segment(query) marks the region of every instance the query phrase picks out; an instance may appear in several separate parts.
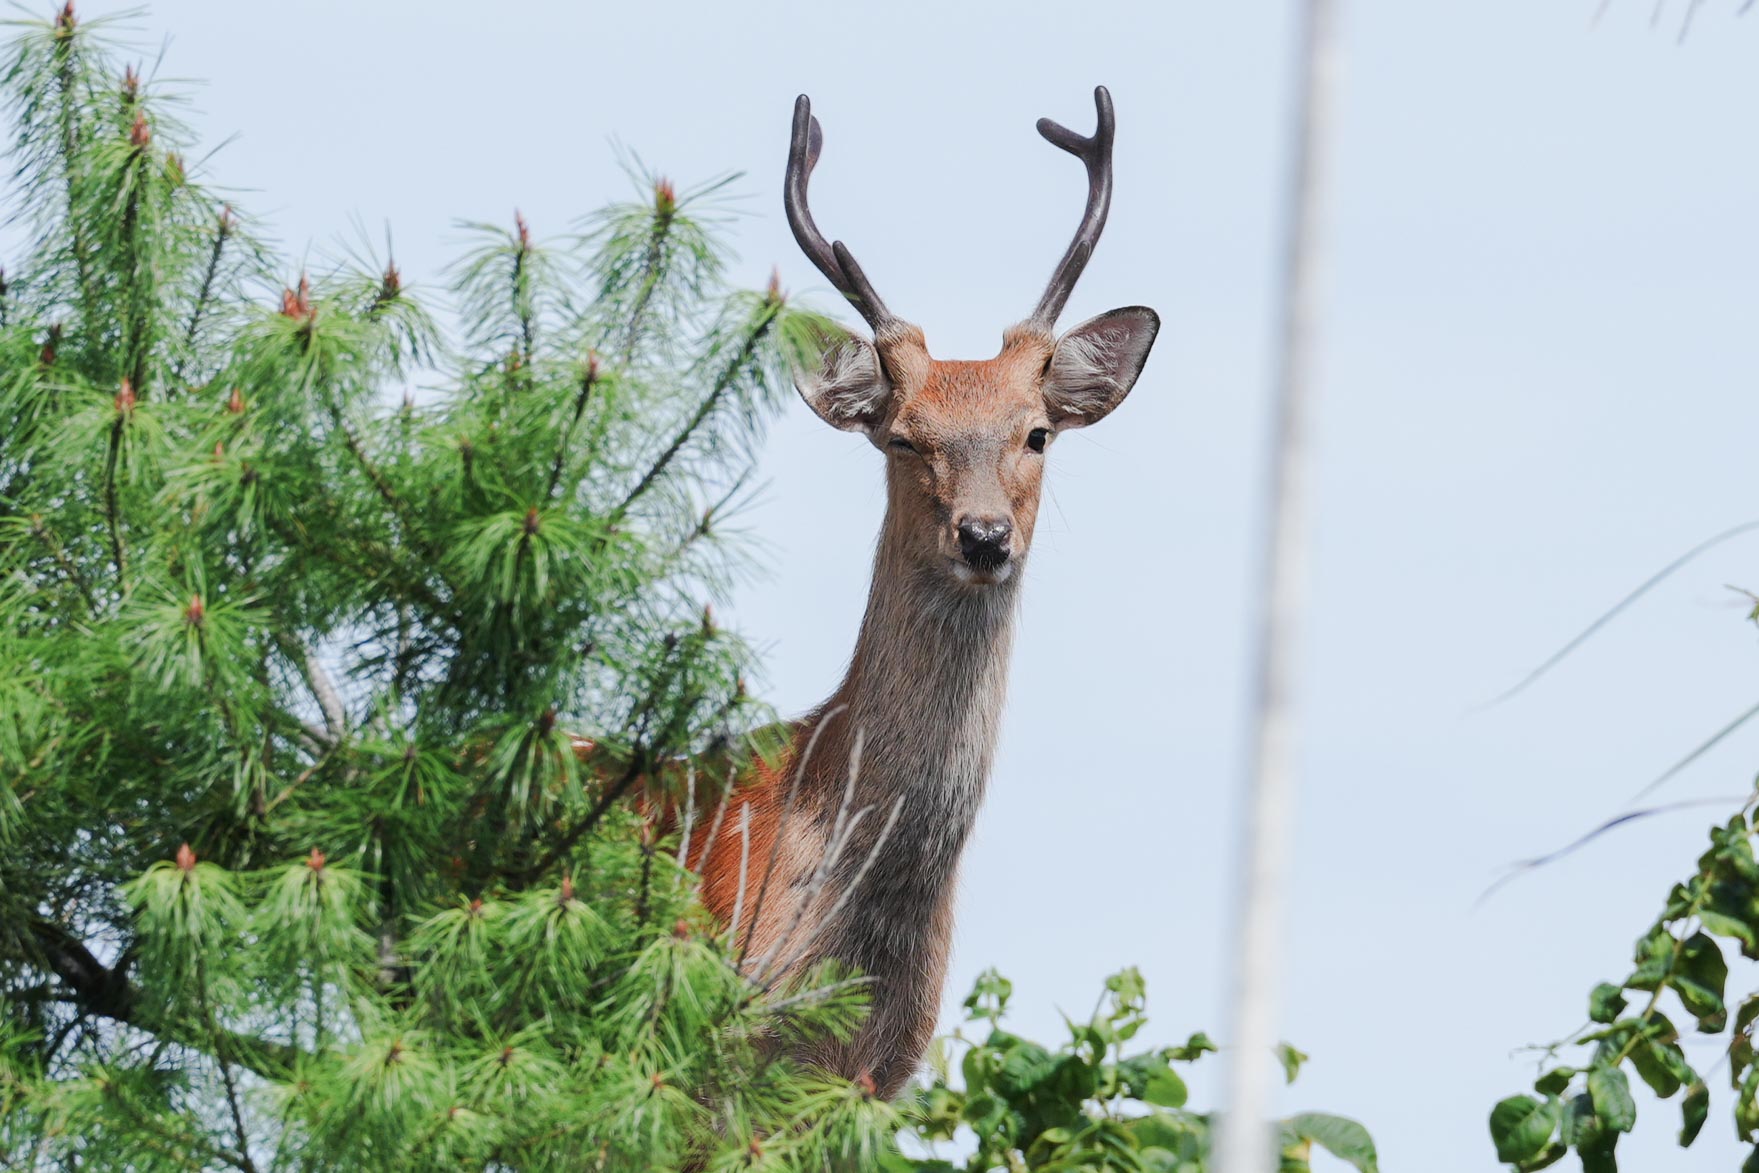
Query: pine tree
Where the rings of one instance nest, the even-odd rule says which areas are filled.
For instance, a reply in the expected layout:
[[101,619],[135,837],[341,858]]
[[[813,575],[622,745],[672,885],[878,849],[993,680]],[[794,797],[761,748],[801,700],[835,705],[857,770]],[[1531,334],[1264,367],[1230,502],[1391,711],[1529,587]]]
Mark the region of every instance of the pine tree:
[[729,289],[717,224],[726,178],[687,191],[642,173],[638,201],[608,207],[563,241],[540,240],[526,223],[470,226],[476,243],[451,272],[450,313],[431,314],[388,256],[296,273],[203,184],[167,87],[123,65],[117,27],[76,18],[71,4],[47,21],[18,24],[0,76],[16,173],[11,202],[30,245],[0,277],[0,915],[0,1159],[19,1168],[308,1170],[377,1168],[610,1169],[863,1167],[888,1145],[896,1110],[787,1058],[786,1042],[850,1029],[862,1011],[861,983],[836,972],[771,990],[742,977],[679,864],[678,831],[662,838],[624,801],[642,790],[686,791],[698,826],[723,816],[730,765],[765,750],[768,715],[744,688],[749,652],[707,609],[739,568],[725,521],[738,509],[758,430],[798,362],[812,362],[836,329],[779,292]]

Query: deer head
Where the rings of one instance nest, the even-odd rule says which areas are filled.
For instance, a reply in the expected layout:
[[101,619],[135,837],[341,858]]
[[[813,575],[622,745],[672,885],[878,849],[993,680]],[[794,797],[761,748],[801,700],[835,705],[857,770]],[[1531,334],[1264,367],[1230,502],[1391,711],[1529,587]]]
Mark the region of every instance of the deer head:
[[1008,580],[1029,550],[1040,496],[1045,452],[1060,432],[1102,420],[1126,398],[1147,358],[1160,324],[1154,310],[1138,306],[1111,310],[1056,336],[1054,326],[1103,229],[1111,199],[1114,116],[1109,92],[1096,88],[1097,130],[1088,138],[1045,118],[1036,124],[1043,138],[1084,162],[1090,187],[1083,219],[1030,318],[1006,330],[1000,354],[986,361],[942,361],[930,357],[921,329],[890,314],[844,243],[828,243],[813,222],[807,199],[808,182],[822,150],[822,131],[805,94],[796,100],[784,203],[791,228],[804,253],[870,324],[873,341],[853,336],[828,350],[817,372],[797,375],[798,390],[815,413],[837,428],[864,433],[888,458],[889,528],[914,564],[978,590]]

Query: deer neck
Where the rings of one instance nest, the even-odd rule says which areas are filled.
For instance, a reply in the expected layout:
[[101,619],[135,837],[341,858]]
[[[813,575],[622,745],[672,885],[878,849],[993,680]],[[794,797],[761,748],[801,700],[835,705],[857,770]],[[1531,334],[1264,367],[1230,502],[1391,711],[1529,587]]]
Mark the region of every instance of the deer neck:
[[825,707],[828,756],[818,774],[822,795],[833,809],[841,800],[857,735],[862,743],[852,806],[872,808],[857,842],[871,839],[901,800],[902,808],[884,854],[900,864],[912,861],[925,881],[940,884],[950,875],[975,818],[991,766],[1004,697],[1022,566],[1004,582],[979,590],[951,581],[944,568],[925,566],[912,555],[900,509],[892,507],[882,528],[865,615],[847,676]]

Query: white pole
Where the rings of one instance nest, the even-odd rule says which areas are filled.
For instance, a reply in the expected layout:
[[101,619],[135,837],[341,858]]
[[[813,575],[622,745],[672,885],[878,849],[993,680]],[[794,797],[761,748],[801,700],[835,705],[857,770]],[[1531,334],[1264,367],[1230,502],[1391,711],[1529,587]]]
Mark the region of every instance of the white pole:
[[1283,967],[1284,905],[1294,791],[1293,760],[1294,688],[1299,619],[1305,584],[1306,526],[1306,426],[1311,407],[1319,281],[1320,200],[1333,86],[1336,0],[1299,0],[1290,127],[1290,169],[1285,184],[1270,445],[1265,470],[1257,647],[1245,813],[1228,1102],[1217,1143],[1218,1173],[1269,1173],[1276,1168],[1275,1135],[1269,1123]]

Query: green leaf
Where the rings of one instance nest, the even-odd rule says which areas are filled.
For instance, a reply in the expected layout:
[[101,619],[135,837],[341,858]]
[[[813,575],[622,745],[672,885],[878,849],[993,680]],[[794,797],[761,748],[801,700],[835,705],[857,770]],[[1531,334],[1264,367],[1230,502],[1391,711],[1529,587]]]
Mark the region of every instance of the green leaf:
[[1504,1099],[1493,1108],[1489,1120],[1490,1133],[1500,1161],[1515,1163],[1537,1156],[1544,1148],[1561,1121],[1557,1100],[1549,1098],[1542,1102],[1529,1095],[1516,1095]]
[[1589,1006],[1589,1015],[1592,1021],[1609,1025],[1622,1013],[1627,1004],[1622,992],[1622,987],[1603,982],[1596,986],[1590,995]]
[[1178,1061],[1196,1061],[1202,1054],[1217,1052],[1218,1047],[1205,1032],[1196,1032],[1190,1036],[1185,1044],[1170,1049],[1170,1057]]
[[1687,1010],[1699,1019],[1699,1030],[1705,1033],[1718,1033],[1726,1026],[1727,1018],[1724,996],[1727,974],[1726,961],[1715,939],[1699,931],[1682,943],[1671,984]]
[[1684,1081],[1678,1068],[1673,1061],[1674,1055],[1679,1055],[1678,1064],[1684,1066],[1683,1056],[1675,1044],[1658,1044],[1645,1039],[1632,1048],[1630,1058],[1639,1075],[1659,1098],[1666,1099],[1676,1093]]
[[1535,1090],[1544,1095],[1551,1096],[1561,1095],[1577,1073],[1577,1069],[1565,1066],[1551,1070],[1540,1076],[1535,1083]]
[[1300,1051],[1285,1041],[1277,1045],[1277,1054],[1284,1071],[1286,1084],[1292,1084],[1296,1079],[1302,1064],[1311,1057],[1305,1053]]
[[[1333,1156],[1350,1164],[1361,1173],[1378,1173],[1378,1161],[1376,1148],[1366,1128],[1357,1121],[1340,1116],[1318,1113],[1302,1113],[1288,1118],[1283,1123],[1284,1128],[1303,1140],[1318,1144]],[[1549,1128],[1540,1143],[1550,1136]]]
[[1618,1136],[1617,1132],[1606,1132],[1599,1137],[1594,1144],[1577,1149],[1582,1163],[1583,1173],[1617,1173],[1617,1163],[1615,1153]]
[[1587,1084],[1596,1116],[1608,1132],[1628,1132],[1634,1127],[1636,1119],[1636,1106],[1632,1098],[1627,1077],[1620,1068],[1600,1067],[1589,1072]]
[[1701,1082],[1692,1084],[1682,1102],[1682,1127],[1679,1138],[1680,1147],[1689,1147],[1697,1137],[1706,1121],[1709,1107],[1709,1094],[1707,1086]]
[[1625,983],[1626,988],[1652,992],[1668,976],[1672,967],[1676,943],[1673,937],[1664,926],[1657,925],[1638,942],[1634,955],[1635,969]]
[[1752,923],[1734,915],[1711,908],[1701,908],[1698,914],[1700,922],[1705,931],[1718,936],[1734,940],[1739,943],[1743,955],[1750,958],[1759,955],[1759,938]]
[[1564,1108],[1561,1121],[1560,1138],[1565,1145],[1571,1147],[1590,1146],[1596,1142],[1604,1129],[1595,1115],[1591,1096],[1585,1092],[1572,1098]]
[[1568,1154],[1570,1147],[1561,1142],[1554,1142],[1537,1156],[1526,1161],[1519,1163],[1517,1167],[1520,1173],[1534,1173],[1556,1163]]

